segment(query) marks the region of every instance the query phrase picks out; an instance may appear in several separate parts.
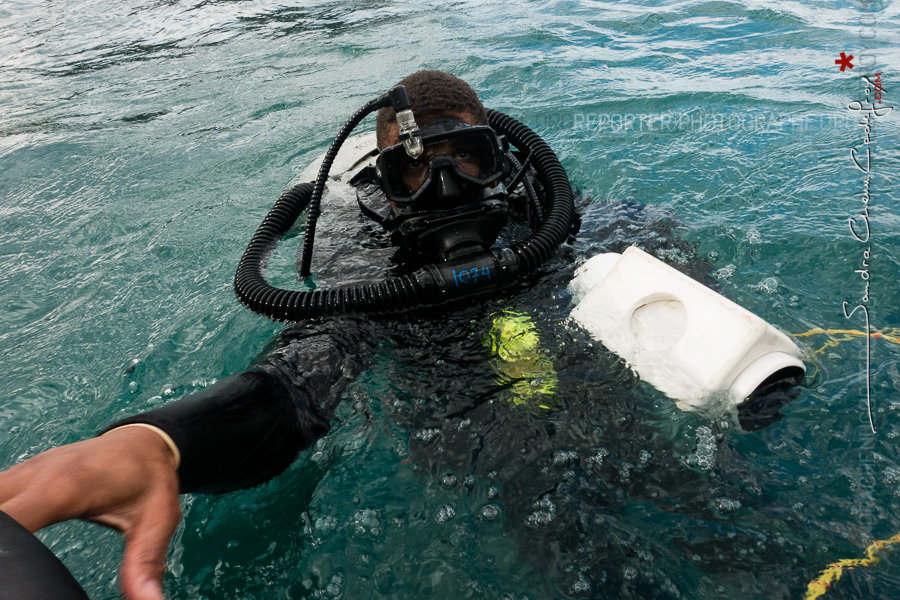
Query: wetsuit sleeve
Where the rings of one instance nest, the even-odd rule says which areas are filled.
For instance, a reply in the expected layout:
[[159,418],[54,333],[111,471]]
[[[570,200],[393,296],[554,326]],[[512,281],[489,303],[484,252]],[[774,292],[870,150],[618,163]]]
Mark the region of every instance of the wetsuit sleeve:
[[155,410],[119,421],[106,430],[133,423],[146,423],[160,428],[170,436],[178,447],[182,457],[179,474],[181,492],[219,492],[249,487],[267,480],[284,470],[302,450],[308,447],[329,430],[328,421],[316,411],[302,390],[288,391],[277,378],[259,369],[253,369],[230,376],[199,392]]
[[152,411],[122,420],[108,427],[104,432],[131,423],[145,423],[158,427],[167,433],[178,447],[182,458],[178,473],[181,491],[215,493],[250,487],[266,481],[284,470],[298,455],[328,431],[334,409],[347,383],[358,375],[365,364],[359,353],[364,345],[346,334],[347,328],[343,332],[297,331],[264,355],[256,367],[230,376],[199,392]]
[[0,511],[0,581],[0,600],[90,600],[85,592],[59,559],[36,537],[12,518]]

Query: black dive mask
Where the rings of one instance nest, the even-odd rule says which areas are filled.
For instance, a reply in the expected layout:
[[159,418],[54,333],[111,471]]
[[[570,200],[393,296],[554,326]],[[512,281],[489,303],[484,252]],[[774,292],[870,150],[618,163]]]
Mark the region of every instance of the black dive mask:
[[501,180],[509,174],[510,166],[505,154],[508,148],[505,139],[488,126],[471,126],[457,119],[441,118],[426,123],[422,130],[423,153],[417,158],[410,157],[401,143],[381,151],[376,163],[377,182],[391,205],[389,217],[381,217],[360,202],[363,212],[380,223],[391,233],[393,244],[428,257],[449,260],[484,251],[491,247],[508,219],[507,191]]
[[505,156],[508,146],[506,139],[487,126],[471,126],[460,120],[451,118],[438,118],[428,122],[422,127],[421,138],[423,149],[421,155],[415,158],[409,156],[403,144],[397,144],[381,151],[376,163],[381,188],[391,202],[400,206],[408,206],[417,211],[445,210],[459,207],[481,196],[483,189],[496,183],[509,174],[510,166]]

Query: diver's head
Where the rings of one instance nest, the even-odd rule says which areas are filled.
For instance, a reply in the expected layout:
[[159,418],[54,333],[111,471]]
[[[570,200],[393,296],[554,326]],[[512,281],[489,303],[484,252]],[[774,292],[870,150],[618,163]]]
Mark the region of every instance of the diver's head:
[[438,71],[419,71],[398,83],[406,87],[415,121],[419,124],[423,150],[419,156],[411,157],[401,142],[396,116],[391,108],[380,109],[377,120],[376,135],[380,153],[376,162],[380,186],[391,205],[390,216],[384,224],[391,231],[394,244],[430,259],[448,260],[487,250],[494,242],[507,220],[508,208],[503,180],[509,173],[506,140],[487,125],[486,111],[472,88],[455,76]]
[[[422,70],[409,75],[397,84],[405,87],[417,120],[421,124],[436,118],[449,117],[460,119],[472,125],[487,125],[486,110],[475,92],[466,82],[451,74],[435,70]],[[398,135],[398,126],[394,110],[388,106],[378,111],[376,123],[376,141],[380,150],[397,143]]]

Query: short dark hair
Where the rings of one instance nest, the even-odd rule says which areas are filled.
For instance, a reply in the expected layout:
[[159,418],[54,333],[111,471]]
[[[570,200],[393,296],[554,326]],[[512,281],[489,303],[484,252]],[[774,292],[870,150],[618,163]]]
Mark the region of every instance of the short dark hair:
[[[487,115],[484,107],[474,90],[463,80],[451,74],[436,70],[421,70],[406,77],[397,84],[405,86],[417,123],[421,124],[429,120],[450,114],[467,114],[474,117],[476,125],[487,124]],[[379,148],[384,148],[391,126],[397,121],[393,108],[387,107],[378,111],[376,123],[376,139]]]

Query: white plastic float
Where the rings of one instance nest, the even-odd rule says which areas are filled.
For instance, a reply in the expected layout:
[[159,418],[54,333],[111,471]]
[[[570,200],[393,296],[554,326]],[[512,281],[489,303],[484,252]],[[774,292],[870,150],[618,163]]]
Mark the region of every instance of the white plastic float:
[[805,372],[798,347],[784,334],[752,313],[636,247],[629,247],[623,254],[610,253],[594,256],[577,270],[570,287],[577,305],[570,315],[597,340],[627,361],[640,377],[671,398],[684,410],[723,413],[739,405],[766,379],[782,369],[795,368]]

